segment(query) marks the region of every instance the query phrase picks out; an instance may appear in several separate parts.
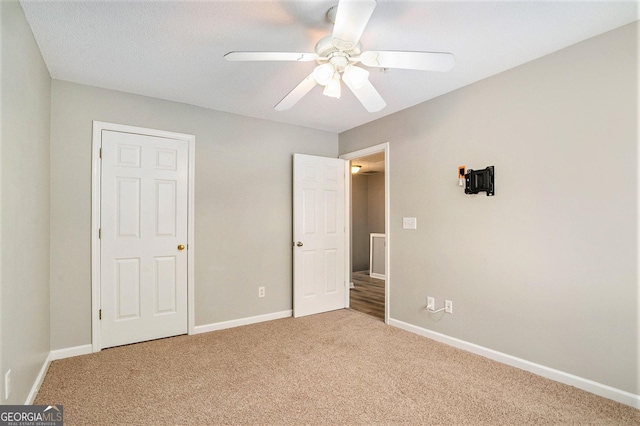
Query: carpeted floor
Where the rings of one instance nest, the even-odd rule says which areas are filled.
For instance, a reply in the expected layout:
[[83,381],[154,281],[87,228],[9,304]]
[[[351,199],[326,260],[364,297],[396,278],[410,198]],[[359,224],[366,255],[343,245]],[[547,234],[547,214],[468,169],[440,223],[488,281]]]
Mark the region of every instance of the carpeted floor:
[[546,424],[569,425],[640,425],[640,411],[568,386],[456,349],[387,325],[372,317],[354,311],[342,310],[296,319],[290,318],[192,336],[182,336],[104,350],[99,353],[55,361],[51,365],[36,400],[36,404],[64,404],[65,425],[205,425],[226,424],[249,425],[263,424],[284,425],[318,424],[325,425],[426,424],[433,425],[507,425]]

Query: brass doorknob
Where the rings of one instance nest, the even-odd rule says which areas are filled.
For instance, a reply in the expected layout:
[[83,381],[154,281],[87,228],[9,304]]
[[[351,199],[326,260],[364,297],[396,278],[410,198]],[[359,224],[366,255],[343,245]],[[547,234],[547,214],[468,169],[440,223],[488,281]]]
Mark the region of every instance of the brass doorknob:
[[185,246],[181,244],[177,246],[178,250],[180,250],[180,251],[185,249]]
[[296,243],[297,248],[298,247],[302,247],[303,245],[303,243],[299,241]]

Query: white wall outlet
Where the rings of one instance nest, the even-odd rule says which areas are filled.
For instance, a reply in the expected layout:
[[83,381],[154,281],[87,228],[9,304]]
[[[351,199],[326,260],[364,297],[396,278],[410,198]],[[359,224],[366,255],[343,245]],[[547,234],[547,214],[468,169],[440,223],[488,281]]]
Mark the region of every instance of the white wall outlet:
[[265,297],[265,287],[259,287],[258,292],[258,297],[261,298]]
[[427,297],[427,309],[430,310],[435,310],[435,299],[432,297]]
[[9,399],[11,388],[11,369],[10,369],[6,372],[5,377],[5,400]]
[[417,218],[415,217],[403,217],[403,229],[417,229]]
[[453,309],[453,302],[449,300],[445,300],[445,312],[451,314]]

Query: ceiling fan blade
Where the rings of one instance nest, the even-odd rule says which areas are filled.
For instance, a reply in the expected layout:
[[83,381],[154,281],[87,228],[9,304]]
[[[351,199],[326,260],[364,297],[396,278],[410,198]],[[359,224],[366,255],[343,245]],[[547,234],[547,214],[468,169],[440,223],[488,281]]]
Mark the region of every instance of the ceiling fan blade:
[[[340,0],[338,4],[333,33],[333,40],[338,39],[338,43],[353,43],[351,48],[357,45],[366,26],[376,6],[376,0]],[[345,46],[344,50],[350,50],[349,46]]]
[[318,54],[314,53],[279,52],[257,52],[233,51],[224,55],[224,58],[228,61],[296,61],[305,62],[317,60]]
[[385,107],[386,103],[370,81],[366,80],[359,88],[355,88],[347,79],[343,79],[343,81],[365,108],[369,112],[375,112],[379,111]]
[[281,100],[274,108],[279,111],[290,109],[294,105],[303,97],[313,88],[317,85],[317,83],[312,72],[300,83]]
[[455,64],[455,59],[454,55],[450,53],[428,52],[394,51],[367,51],[360,54],[360,60],[364,65],[372,67],[393,68],[397,68],[432,71],[448,71],[452,69]]

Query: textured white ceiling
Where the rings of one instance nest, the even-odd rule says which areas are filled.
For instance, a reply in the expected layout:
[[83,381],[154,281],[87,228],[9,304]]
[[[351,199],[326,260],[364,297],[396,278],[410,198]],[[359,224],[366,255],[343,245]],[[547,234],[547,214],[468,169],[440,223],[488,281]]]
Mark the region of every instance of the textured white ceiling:
[[638,19],[637,1],[419,1],[380,0],[361,40],[364,50],[407,50],[452,52],[458,62],[453,70],[445,73],[392,69],[385,72],[371,68],[370,80],[387,102],[387,107],[377,113],[368,113],[347,90],[339,100],[323,96],[318,86],[289,111],[276,111],[272,108],[313,69],[315,63],[251,62],[227,62],[222,55],[233,50],[313,52],[316,41],[332,31],[332,25],[325,20],[325,12],[338,1],[98,1],[20,0],[52,78],[191,104],[213,109],[335,132],[341,132],[417,104]]

